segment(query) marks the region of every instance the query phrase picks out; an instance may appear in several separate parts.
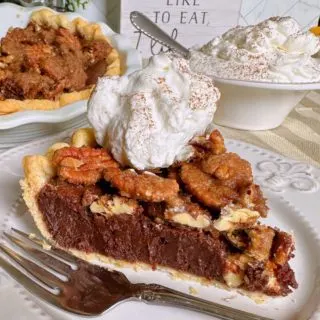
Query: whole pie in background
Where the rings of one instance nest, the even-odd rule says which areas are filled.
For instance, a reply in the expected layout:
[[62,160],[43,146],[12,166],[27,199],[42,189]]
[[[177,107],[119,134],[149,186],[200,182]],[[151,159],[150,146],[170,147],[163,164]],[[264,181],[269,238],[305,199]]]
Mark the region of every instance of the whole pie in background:
[[0,115],[25,110],[49,110],[58,108],[76,101],[88,98],[98,77],[105,75],[112,76],[121,74],[121,67],[119,54],[104,34],[98,24],[88,22],[80,18],[70,21],[66,16],[47,9],[43,9],[33,13],[26,28],[13,28],[1,39],[0,50]]

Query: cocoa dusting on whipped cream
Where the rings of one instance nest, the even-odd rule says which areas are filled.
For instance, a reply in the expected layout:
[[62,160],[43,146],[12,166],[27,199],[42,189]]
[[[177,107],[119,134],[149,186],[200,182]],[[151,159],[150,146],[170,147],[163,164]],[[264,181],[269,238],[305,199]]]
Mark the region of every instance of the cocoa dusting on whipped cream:
[[120,78],[100,78],[88,105],[88,118],[95,131],[97,142],[106,148],[121,165],[133,167],[140,170],[167,167],[176,161],[185,160],[192,155],[192,149],[188,144],[193,137],[204,134],[211,123],[216,109],[216,103],[220,97],[219,92],[211,78],[191,72],[188,62],[184,59],[169,55],[161,54],[151,58],[148,64],[141,70]]
[[258,81],[281,82],[293,83],[298,82],[320,82],[320,59],[315,59],[314,55],[320,51],[320,38],[308,31],[302,31],[300,26],[292,17],[274,17],[252,26],[238,26],[215,38],[200,48],[191,51],[191,68],[196,72],[201,72],[205,74],[220,78]]

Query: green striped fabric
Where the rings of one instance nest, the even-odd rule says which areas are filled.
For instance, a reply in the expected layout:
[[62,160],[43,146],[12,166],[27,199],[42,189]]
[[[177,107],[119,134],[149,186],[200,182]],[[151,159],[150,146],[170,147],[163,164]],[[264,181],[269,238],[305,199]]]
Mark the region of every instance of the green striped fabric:
[[266,131],[245,131],[227,128],[218,126],[225,137],[235,139],[241,140],[278,153],[293,159],[306,162],[320,167],[320,91],[312,91],[303,99],[289,115],[281,126],[275,129]]

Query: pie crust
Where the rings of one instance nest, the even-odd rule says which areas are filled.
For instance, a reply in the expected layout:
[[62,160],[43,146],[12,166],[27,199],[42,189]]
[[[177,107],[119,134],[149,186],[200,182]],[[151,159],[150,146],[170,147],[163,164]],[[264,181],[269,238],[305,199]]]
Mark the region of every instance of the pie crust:
[[48,149],[46,155],[38,155],[26,156],[23,160],[23,167],[25,175],[25,179],[21,180],[20,182],[23,192],[23,198],[33,217],[37,227],[45,238],[53,242],[55,242],[52,238],[43,220],[43,216],[38,207],[37,200],[37,195],[41,189],[45,186],[48,181],[56,175],[56,171],[51,161],[54,152],[59,149],[70,146],[80,147],[83,146],[95,146],[96,144],[92,130],[88,128],[81,129],[78,129],[72,136],[70,144],[62,142],[55,143]]
[[[63,27],[73,33],[77,33],[84,37],[87,40],[103,40],[110,44],[108,37],[104,35],[99,24],[95,23],[91,23],[81,18],[77,18],[71,21],[64,14],[59,14],[49,9],[42,9],[32,13],[29,21],[41,26],[47,26],[56,29]],[[60,95],[59,99],[54,100],[42,99],[26,99],[24,100],[8,99],[0,101],[0,115],[2,115],[25,110],[50,110],[57,109],[71,103],[81,100],[85,100],[89,98],[94,86],[80,91],[76,91],[68,93],[64,93]],[[108,55],[105,60],[107,66],[105,76],[117,76],[122,74],[120,56],[116,49],[112,47],[112,51]]]

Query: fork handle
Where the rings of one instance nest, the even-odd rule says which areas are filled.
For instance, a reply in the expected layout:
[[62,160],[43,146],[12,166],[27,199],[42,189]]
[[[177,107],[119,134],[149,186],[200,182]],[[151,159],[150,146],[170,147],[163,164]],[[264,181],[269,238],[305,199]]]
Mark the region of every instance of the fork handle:
[[209,315],[214,316],[219,319],[228,320],[232,319],[235,320],[273,320],[270,318],[262,317],[254,314],[239,310],[195,297],[167,288],[157,285],[146,285],[139,294],[139,299],[147,303],[154,304],[164,305],[168,305],[185,308],[194,311],[204,313]]

